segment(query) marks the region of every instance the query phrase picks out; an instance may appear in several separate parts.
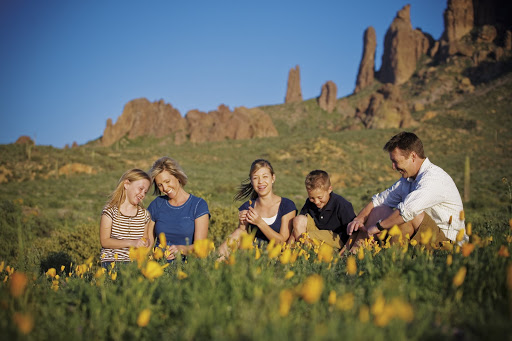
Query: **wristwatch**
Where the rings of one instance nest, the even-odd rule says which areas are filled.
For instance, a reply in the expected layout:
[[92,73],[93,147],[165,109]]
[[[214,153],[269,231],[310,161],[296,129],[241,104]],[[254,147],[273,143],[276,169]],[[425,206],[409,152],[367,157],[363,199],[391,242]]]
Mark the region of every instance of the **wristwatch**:
[[385,229],[381,226],[380,222],[381,224],[382,219],[380,220],[376,223],[376,227],[377,227],[379,231],[383,231]]

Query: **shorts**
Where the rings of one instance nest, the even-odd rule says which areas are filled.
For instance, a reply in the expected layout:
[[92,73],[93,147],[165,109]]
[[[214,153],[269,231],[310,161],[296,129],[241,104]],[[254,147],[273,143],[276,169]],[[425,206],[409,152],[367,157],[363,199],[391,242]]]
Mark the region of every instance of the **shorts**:
[[322,241],[326,244],[331,246],[337,249],[343,249],[344,243],[341,239],[339,234],[334,232],[330,230],[322,230],[318,229],[315,223],[313,218],[307,213],[307,223],[306,230],[310,238],[313,238]]
[[433,219],[425,212],[423,220],[411,239],[412,240],[416,240],[418,243],[418,245],[424,245],[421,243],[422,235],[426,234],[428,230],[431,230],[431,237],[430,242],[425,245],[425,248],[429,250],[433,249],[437,249],[441,248],[444,242],[451,242],[451,240],[447,238],[441,229],[437,225]]

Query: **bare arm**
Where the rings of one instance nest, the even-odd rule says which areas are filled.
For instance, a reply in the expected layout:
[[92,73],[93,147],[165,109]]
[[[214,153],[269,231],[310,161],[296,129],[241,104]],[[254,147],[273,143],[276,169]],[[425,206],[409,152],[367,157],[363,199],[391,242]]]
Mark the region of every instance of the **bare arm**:
[[[205,239],[208,237],[209,220],[209,216],[210,215],[206,214],[202,216],[195,219],[194,241]],[[193,244],[189,245],[171,245],[171,252],[175,254],[173,246],[175,246],[177,251],[178,251],[185,255],[193,250]]]
[[119,239],[111,238],[112,223],[112,219],[107,215],[103,214],[100,221],[100,242],[102,247],[107,248],[115,248],[138,247],[146,245],[142,239]]

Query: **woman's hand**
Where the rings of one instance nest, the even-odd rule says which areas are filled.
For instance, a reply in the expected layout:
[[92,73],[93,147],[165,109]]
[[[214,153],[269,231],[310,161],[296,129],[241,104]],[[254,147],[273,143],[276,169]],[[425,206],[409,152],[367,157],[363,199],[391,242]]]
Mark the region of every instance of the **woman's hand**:
[[145,238],[143,236],[143,238],[135,240],[134,239],[134,244],[133,246],[137,248],[142,247],[148,247],[149,245],[149,241]]
[[175,245],[171,245],[166,251],[167,254],[168,252],[167,259],[168,260],[172,260],[176,259],[176,255],[178,254],[179,250],[177,246]]
[[264,222],[260,215],[259,214],[253,207],[249,207],[249,208],[246,215],[246,219],[249,223],[254,225],[259,226]]
[[239,211],[239,224],[242,225],[246,226],[248,224],[247,217],[248,210],[241,210],[243,211]]

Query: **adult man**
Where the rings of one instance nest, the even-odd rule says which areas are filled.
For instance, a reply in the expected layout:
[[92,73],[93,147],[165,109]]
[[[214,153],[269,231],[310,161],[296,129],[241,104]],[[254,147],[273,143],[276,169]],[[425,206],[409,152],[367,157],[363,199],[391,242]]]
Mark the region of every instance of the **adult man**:
[[350,236],[354,232],[360,230],[354,244],[355,246],[359,240],[391,228],[397,224],[404,236],[408,235],[414,240],[420,241],[420,234],[430,229],[432,233],[431,243],[427,245],[437,247],[444,241],[455,241],[458,231],[465,227],[464,221],[460,219],[460,213],[463,209],[462,201],[457,188],[451,177],[439,167],[431,163],[429,159],[425,157],[422,142],[414,133],[406,132],[401,132],[390,139],[385,145],[383,149],[388,152],[392,163],[393,169],[401,173],[402,177],[396,183],[386,190],[373,196],[372,201],[368,203],[347,227],[347,232]]

